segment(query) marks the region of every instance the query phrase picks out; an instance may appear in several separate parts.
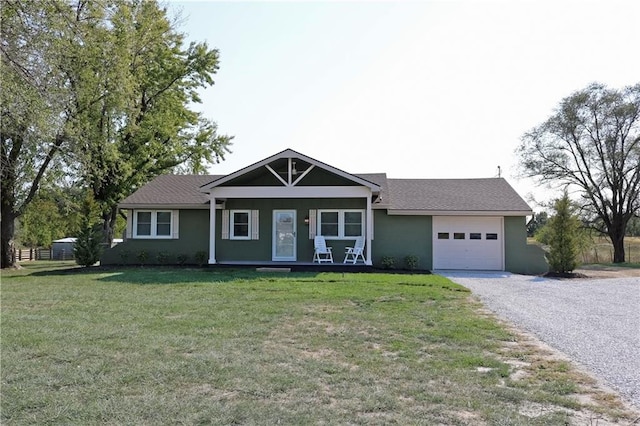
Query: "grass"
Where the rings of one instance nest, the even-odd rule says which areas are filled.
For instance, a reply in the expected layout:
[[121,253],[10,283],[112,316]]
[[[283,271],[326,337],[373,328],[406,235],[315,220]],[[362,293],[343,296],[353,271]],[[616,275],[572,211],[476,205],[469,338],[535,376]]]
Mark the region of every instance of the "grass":
[[[137,268],[121,269],[68,269],[72,265],[59,262],[32,262],[20,271],[2,271],[1,424],[383,424],[563,424],[580,409],[621,418],[630,418],[615,399],[588,408],[571,397],[587,383],[565,363],[551,360],[537,361],[535,350],[515,350],[519,337],[484,312],[465,289],[437,275],[307,273],[259,273],[247,270],[215,270]],[[513,379],[513,356],[529,368],[525,379]],[[533,414],[524,408],[533,406],[546,407]]]

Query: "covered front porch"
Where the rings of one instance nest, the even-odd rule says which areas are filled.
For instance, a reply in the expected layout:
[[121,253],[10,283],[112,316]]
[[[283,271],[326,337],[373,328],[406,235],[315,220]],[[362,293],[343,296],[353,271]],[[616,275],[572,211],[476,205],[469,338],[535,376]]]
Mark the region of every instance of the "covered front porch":
[[[371,205],[381,189],[377,184],[334,168],[293,151],[288,150],[203,186],[199,190],[208,194],[210,210],[209,237],[209,265],[293,265],[297,267],[313,267],[314,239],[317,235],[325,237],[329,246],[333,246],[334,263],[322,263],[321,268],[342,268],[345,247],[352,246],[356,237],[364,241],[363,264],[372,267],[373,210]],[[344,266],[354,268],[353,264]]]

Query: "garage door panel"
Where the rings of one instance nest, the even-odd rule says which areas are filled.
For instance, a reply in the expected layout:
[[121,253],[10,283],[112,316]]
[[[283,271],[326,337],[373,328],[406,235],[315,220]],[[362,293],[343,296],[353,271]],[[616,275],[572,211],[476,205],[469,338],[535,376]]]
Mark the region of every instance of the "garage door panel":
[[503,222],[501,217],[433,217],[433,244],[434,254],[433,265],[434,269],[464,269],[487,270],[503,270]]

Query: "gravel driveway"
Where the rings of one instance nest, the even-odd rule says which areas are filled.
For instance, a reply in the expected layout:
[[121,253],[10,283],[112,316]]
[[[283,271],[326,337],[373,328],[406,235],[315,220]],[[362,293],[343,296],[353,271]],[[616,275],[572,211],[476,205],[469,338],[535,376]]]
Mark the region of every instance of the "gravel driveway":
[[468,288],[483,301],[486,306],[500,317],[533,334],[544,342],[567,355],[585,367],[637,407],[640,408],[640,277],[625,278],[558,280],[504,273],[460,272],[438,271],[438,273]]

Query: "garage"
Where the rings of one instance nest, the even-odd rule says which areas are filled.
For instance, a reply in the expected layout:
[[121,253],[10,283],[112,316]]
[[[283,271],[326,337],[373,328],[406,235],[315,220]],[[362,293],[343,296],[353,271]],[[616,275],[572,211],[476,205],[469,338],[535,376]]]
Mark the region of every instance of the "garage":
[[503,236],[503,217],[457,216],[433,216],[433,269],[480,270],[504,270]]

